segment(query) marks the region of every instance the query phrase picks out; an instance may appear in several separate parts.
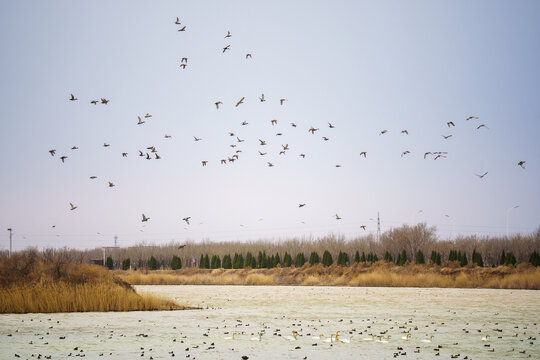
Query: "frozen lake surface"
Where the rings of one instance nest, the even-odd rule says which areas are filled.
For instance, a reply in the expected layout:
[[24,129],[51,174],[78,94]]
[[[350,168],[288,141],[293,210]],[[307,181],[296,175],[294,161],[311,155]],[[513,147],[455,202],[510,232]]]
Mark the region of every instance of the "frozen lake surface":
[[[540,347],[537,339],[540,335],[540,292],[523,290],[382,288],[262,286],[136,286],[137,292],[146,292],[171,298],[182,304],[200,306],[202,310],[155,312],[103,313],[76,313],[0,315],[0,355],[4,359],[34,359],[38,358],[65,359],[84,357],[91,359],[169,359],[174,358],[203,359],[241,359],[243,355],[253,359],[449,359],[453,357],[460,359],[527,358],[540,359]],[[338,330],[338,342],[329,340]],[[411,333],[408,341],[401,338]],[[481,341],[488,334],[489,342]],[[294,341],[293,331],[299,333]]]

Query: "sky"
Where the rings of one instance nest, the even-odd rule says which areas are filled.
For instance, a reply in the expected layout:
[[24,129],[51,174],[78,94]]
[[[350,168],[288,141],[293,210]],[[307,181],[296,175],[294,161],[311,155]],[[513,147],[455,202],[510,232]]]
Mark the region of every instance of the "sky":
[[[113,245],[115,235],[121,247],[143,242],[156,244],[187,241],[252,241],[264,239],[312,238],[334,233],[349,238],[377,232],[376,217],[380,214],[381,230],[422,222],[435,227],[443,240],[460,235],[497,236],[508,232],[529,234],[540,226],[540,66],[540,3],[536,1],[276,1],[269,2],[235,1],[108,1],[72,2],[13,1],[0,3],[0,98],[1,103],[0,250],[9,249],[9,228],[13,228],[13,249],[57,247],[88,248]],[[446,152],[437,161],[425,152]],[[109,104],[90,104],[90,100],[110,99]],[[152,155],[152,161],[139,156],[139,150]],[[220,164],[236,153],[239,160]],[[146,148],[154,146],[160,159]],[[182,57],[188,58],[185,68],[180,67]],[[151,219],[142,223],[142,213]],[[138,115],[146,122],[138,126]]]

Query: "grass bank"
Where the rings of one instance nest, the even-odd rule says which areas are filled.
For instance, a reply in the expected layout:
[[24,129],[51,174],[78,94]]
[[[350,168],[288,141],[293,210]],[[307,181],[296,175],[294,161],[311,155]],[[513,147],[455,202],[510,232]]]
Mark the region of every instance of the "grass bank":
[[516,266],[501,266],[494,268],[472,266],[462,267],[444,267],[412,264],[404,266],[397,266],[383,262],[370,265],[357,264],[347,267],[334,265],[326,267],[319,264],[314,266],[306,265],[300,268],[293,267],[266,269],[199,269],[189,268],[177,270],[135,271],[116,271],[115,275],[132,285],[286,285],[309,286],[361,286],[384,287],[428,287],[451,288],[483,288],[506,289],[540,289],[540,269],[524,264]]
[[21,258],[13,257],[8,259],[3,259],[0,263],[0,313],[32,313],[115,311],[166,310],[177,310],[186,308],[171,301],[146,294],[138,295],[129,284],[114,276],[107,270],[101,266],[85,264],[71,264],[57,263],[37,258]]

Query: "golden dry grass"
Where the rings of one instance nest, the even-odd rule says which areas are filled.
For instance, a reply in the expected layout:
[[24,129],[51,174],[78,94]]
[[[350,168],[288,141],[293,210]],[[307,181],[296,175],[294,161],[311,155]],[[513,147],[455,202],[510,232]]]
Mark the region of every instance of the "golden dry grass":
[[129,284],[115,277],[107,270],[101,266],[85,264],[69,264],[61,262],[47,262],[35,256],[25,257],[14,257],[0,261],[0,313],[57,312],[116,311],[167,310],[186,308],[171,301],[146,294],[140,295],[135,292]]
[[514,267],[501,266],[496,268],[483,268],[471,266],[465,267],[443,267],[413,264],[402,267],[380,262],[373,265],[356,264],[350,267],[343,267],[335,265],[326,268],[321,265],[312,266],[306,265],[300,268],[248,269],[218,269],[214,270],[189,268],[180,270],[136,271],[117,271],[116,275],[123,280],[134,285],[276,285],[323,286],[362,286],[385,287],[428,287],[451,288],[484,288],[507,289],[540,289],[540,269],[524,264]]

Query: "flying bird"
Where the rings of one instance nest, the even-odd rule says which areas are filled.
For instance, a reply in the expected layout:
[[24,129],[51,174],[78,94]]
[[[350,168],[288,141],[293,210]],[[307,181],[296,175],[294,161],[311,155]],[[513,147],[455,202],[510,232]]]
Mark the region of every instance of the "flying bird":
[[306,155],[302,153],[302,154],[299,155],[300,157],[305,158]]
[[365,231],[366,229],[366,225],[363,225],[359,227]]
[[[148,113],[147,112],[145,116],[143,117],[148,118],[152,117],[152,115]],[[187,60],[186,61],[187,63]]]
[[193,136],[195,142],[196,140],[196,142],[202,140],[202,138],[198,138],[195,136]]
[[489,173],[487,171],[481,175],[477,174],[474,174],[477,176],[481,179]]
[[524,163],[525,165],[526,161],[519,161],[517,165],[518,165],[524,169],[525,169]]
[[276,136],[282,136],[283,134],[279,132],[280,133],[276,133]]
[[181,59],[181,63],[184,63],[184,61],[187,65],[188,59],[189,58],[183,57]]
[[452,126],[456,127],[455,126],[455,125],[452,121],[448,121],[450,122],[447,122],[447,126],[450,128]]
[[271,162],[267,162],[268,166],[269,167],[273,167],[274,166]]
[[69,100],[71,101],[75,101],[79,99],[77,98],[72,94],[70,94],[71,96]]
[[173,136],[165,134],[164,138],[170,138]]
[[277,124],[277,120],[276,119],[272,119],[274,120],[271,120],[271,123],[273,126]]
[[139,156],[143,157],[144,155],[144,153],[143,152],[139,150]]
[[109,147],[110,145],[111,144],[104,143],[103,147]]
[[285,101],[289,101],[288,100],[283,98],[281,99],[280,100],[280,105],[283,105]]
[[184,221],[188,224],[186,225],[190,225],[189,219],[190,221],[191,217],[186,217],[182,219]]
[[424,158],[425,160],[427,155],[432,155],[432,153],[430,152],[426,152],[424,155]]
[[447,139],[453,136],[451,133],[450,135],[444,136],[446,135],[442,135],[443,138],[446,139]]
[[142,222],[147,222],[150,218],[145,216],[144,212],[142,215]]
[[328,121],[329,128],[333,129],[334,127],[335,129],[335,126],[329,122]]
[[114,187],[115,185],[111,182],[109,180],[108,185],[110,187]]
[[339,217],[339,215],[337,213],[333,216],[335,216],[336,220],[340,220],[343,218]]
[[266,145],[266,141],[259,139],[258,139],[260,143],[261,147],[263,145]]
[[246,54],[246,59],[251,58],[252,58],[252,55],[249,53]]
[[71,211],[77,209],[77,206],[74,206],[71,202],[70,204],[71,210],[70,208]]
[[55,156],[55,154],[56,150],[54,149],[50,150],[49,149],[49,153],[52,155],[50,156]]
[[162,158],[156,153],[155,154],[155,159],[158,160]]
[[93,100],[89,102],[92,104],[97,105],[98,101],[97,100]]
[[246,121],[244,121],[240,124],[243,126],[248,125],[248,122]]
[[292,128],[293,127],[297,127],[298,126],[294,123],[291,123]]
[[382,130],[379,135],[382,135],[388,132],[388,130]]
[[180,64],[180,67],[183,69],[185,69],[187,65],[185,64]]
[[122,153],[122,157],[127,157],[128,153],[124,153],[126,152]]
[[219,109],[219,105],[224,103],[220,102],[222,101],[219,101],[215,103],[216,109]]
[[65,159],[69,158],[67,157],[69,156],[61,156],[60,159],[62,162],[63,164],[65,160]]
[[405,130],[407,129],[403,130],[402,129],[401,134],[405,134],[408,135],[409,134],[407,130]]
[[240,139],[237,135],[237,142],[240,143],[246,141],[244,139]]
[[207,165],[207,161],[201,161],[202,165],[202,166],[206,166]]
[[182,28],[177,31],[182,32],[186,31],[186,26],[183,26]]
[[286,144],[285,147],[282,143],[281,145],[284,151],[285,150],[289,150],[289,144]]
[[230,45],[226,45],[228,46],[224,47],[222,52],[224,53],[228,50],[230,49]]
[[403,157],[403,156],[408,154],[411,152],[407,150],[405,151],[401,154],[401,157]]
[[76,146],[74,146],[70,149],[73,150],[77,150],[80,149]]
[[301,208],[305,206],[307,204],[303,203],[301,203],[297,206],[299,206],[299,208]]
[[321,138],[325,141],[328,141],[330,139],[324,136]]
[[362,156],[363,155],[365,159],[367,156],[367,152],[363,151],[364,152],[360,152],[360,156]]
[[180,25],[181,23],[178,16],[177,18],[176,16],[176,19],[175,24]]
[[265,97],[263,92],[260,97],[259,96],[260,102],[265,102],[265,100],[266,102]]
[[110,100],[103,98],[101,98],[101,104],[108,104],[108,103]]
[[485,129],[490,129],[484,124],[482,124],[478,126],[477,129],[479,129],[483,127],[487,128]]
[[311,127],[308,131],[309,132],[311,132],[313,134],[320,129],[318,128]]
[[142,120],[140,116],[138,116],[138,121],[137,125],[140,125],[145,123],[146,122]]
[[469,117],[465,119],[465,120],[469,121],[467,120],[475,119],[479,119],[479,117],[473,116],[469,116]]
[[241,104],[242,104],[245,98],[246,97],[242,97],[236,104],[235,107],[237,107]]
[[260,151],[258,151],[261,156],[263,156],[267,154],[267,152],[264,152],[264,153]]
[[88,178],[92,179],[96,179],[98,177],[96,176],[91,176]]
[[230,32],[231,31],[228,31],[226,36],[223,38],[228,38],[232,36]]

